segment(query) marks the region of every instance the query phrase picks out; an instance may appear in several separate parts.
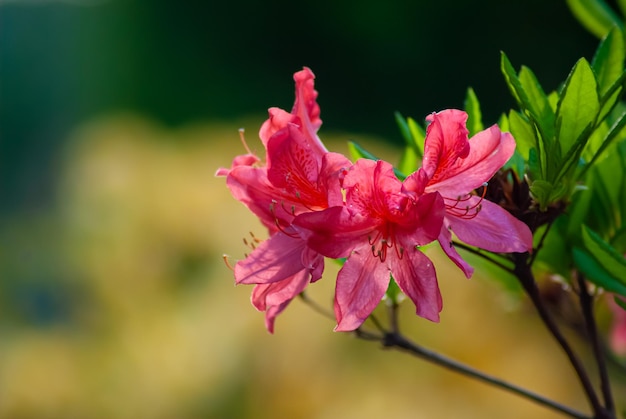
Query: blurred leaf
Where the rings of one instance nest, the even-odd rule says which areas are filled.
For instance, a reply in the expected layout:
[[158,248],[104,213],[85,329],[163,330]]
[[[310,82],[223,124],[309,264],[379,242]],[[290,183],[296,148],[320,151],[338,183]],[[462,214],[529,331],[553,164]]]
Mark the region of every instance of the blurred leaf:
[[467,94],[465,99],[464,108],[468,115],[467,126],[469,133],[470,137],[483,130],[482,115],[479,101],[474,91],[471,87],[467,89]]
[[618,7],[619,7],[622,14],[622,15],[626,15],[626,0],[617,0]]
[[611,244],[618,252],[622,253],[626,253],[626,226],[623,226],[622,228],[617,231],[614,235],[611,240]]
[[424,130],[410,117],[405,119],[399,112],[395,112],[395,118],[402,135],[405,141],[405,144],[412,148],[416,156],[420,159],[423,157],[423,151],[425,135]]
[[626,285],[615,279],[597,260],[580,248],[575,247],[573,250],[574,260],[576,265],[585,276],[595,284],[603,288],[608,291],[616,293],[626,297]]
[[623,299],[617,296],[614,296],[614,300],[617,305],[623,309],[626,310],[626,300]]
[[593,58],[591,65],[596,77],[598,85],[598,91],[601,98],[609,89],[621,76],[624,69],[625,52],[624,49],[624,36],[621,30],[614,26],[599,45]]
[[[571,263],[572,263],[570,243],[565,231],[570,223],[570,221],[567,216],[560,216],[554,223],[544,240],[543,246],[536,257],[542,264],[548,266],[550,271],[557,273],[565,278],[570,278]],[[534,235],[535,240],[539,240],[547,226],[543,225]]]
[[405,142],[406,145],[411,144],[412,140],[411,134],[406,120],[400,113],[396,111],[394,114],[395,119],[403,138]]
[[565,83],[557,109],[558,130],[557,136],[562,154],[565,155],[576,146],[581,146],[580,142],[587,142],[582,134],[593,126],[597,114],[599,110],[599,102],[595,77],[587,61],[582,57],[574,66]]
[[617,26],[621,29],[623,26],[621,21],[612,9],[602,0],[566,0],[570,9],[579,22],[590,32],[599,38],[602,38],[610,31],[613,26]]
[[348,148],[351,156],[353,160],[357,160],[361,158],[373,160],[380,160],[376,156],[366,150],[357,143],[352,141],[348,141]]
[[416,151],[421,160],[423,157],[424,152],[425,136],[425,131],[413,118],[409,117],[407,120],[408,125],[413,141],[417,148]]
[[615,249],[608,243],[607,243],[596,233],[583,224],[582,229],[582,236],[586,251],[612,276],[626,289],[626,258]]
[[398,165],[398,170],[403,173],[405,177],[409,175],[418,169],[419,165],[419,159],[416,153],[414,148],[407,145],[402,153],[400,161]]

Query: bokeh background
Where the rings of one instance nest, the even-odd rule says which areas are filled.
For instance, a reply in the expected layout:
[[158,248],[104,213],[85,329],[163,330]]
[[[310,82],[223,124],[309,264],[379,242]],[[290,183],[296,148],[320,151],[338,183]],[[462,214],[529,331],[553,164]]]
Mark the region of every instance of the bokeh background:
[[[481,100],[486,124],[493,122],[513,105],[499,71],[500,50],[504,50],[517,68],[524,63],[533,69],[548,91],[557,87],[579,56],[591,57],[598,42],[581,28],[561,1],[389,1],[235,2],[106,0],[0,0],[0,418],[9,418],[530,418],[561,417],[510,395],[420,361],[332,331],[334,324],[296,300],[278,320],[274,336],[264,330],[263,315],[249,306],[249,287],[234,287],[232,274],[221,259],[224,252],[237,260],[248,250],[241,240],[252,232],[261,238],[265,231],[230,195],[215,170],[243,151],[236,129],[244,126],[252,148],[260,149],[256,134],[269,106],[292,107],[292,74],[306,64],[315,71],[324,125],[320,134],[333,151],[345,151],[347,139],[355,140],[394,162],[400,138],[393,119],[394,110],[419,120],[432,111],[462,106],[466,88],[472,86]],[[413,316],[410,304],[401,307],[403,327],[419,342],[583,410],[585,402],[567,363],[524,302],[505,292],[499,282],[481,273],[468,282],[434,248],[430,254],[437,261],[445,305],[441,324],[434,325]],[[333,263],[328,264],[328,278],[311,288],[311,295],[321,304],[331,307]]]

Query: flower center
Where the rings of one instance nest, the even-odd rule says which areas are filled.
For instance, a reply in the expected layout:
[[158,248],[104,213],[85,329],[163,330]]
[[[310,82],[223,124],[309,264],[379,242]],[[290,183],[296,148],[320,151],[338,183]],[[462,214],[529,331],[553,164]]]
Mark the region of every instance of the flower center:
[[376,236],[372,238],[372,236],[368,236],[368,241],[371,247],[372,255],[377,258],[382,262],[386,261],[388,250],[393,248],[399,259],[402,259],[404,252],[404,248],[396,242],[395,225],[391,223],[387,223],[384,229],[378,230]]

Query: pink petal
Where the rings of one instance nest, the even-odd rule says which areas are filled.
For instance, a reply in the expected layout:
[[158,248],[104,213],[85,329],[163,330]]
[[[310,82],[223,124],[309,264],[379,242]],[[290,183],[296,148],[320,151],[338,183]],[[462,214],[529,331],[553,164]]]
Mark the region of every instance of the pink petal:
[[302,131],[310,138],[311,146],[319,152],[324,153],[328,151],[316,134],[322,123],[320,116],[320,108],[316,101],[318,94],[314,87],[314,81],[315,77],[312,71],[305,66],[302,70],[294,74],[294,80],[296,83],[296,99],[291,113],[297,115]]
[[439,322],[439,314],[442,308],[442,300],[437,281],[435,269],[430,259],[419,250],[412,248],[405,251],[402,258],[393,257],[391,261],[393,276],[401,291],[411,299],[416,306],[416,314],[434,322]]
[[443,223],[445,212],[444,200],[439,193],[430,193],[421,196],[407,211],[405,222],[411,222],[406,225],[400,224],[397,232],[398,238],[405,249],[416,245],[423,246],[437,239]]
[[274,333],[274,323],[276,316],[282,312],[292,300],[304,290],[309,282],[309,276],[307,270],[302,270],[293,276],[277,282],[266,284],[260,284],[255,286],[252,293],[251,300],[252,304],[260,311],[266,311],[266,318],[265,316],[266,327],[270,333]]
[[268,109],[269,117],[262,125],[259,132],[259,136],[262,141],[263,145],[267,147],[267,144],[273,135],[280,130],[285,128],[288,124],[295,121],[295,116],[282,109],[275,107]]
[[329,152],[324,155],[322,161],[322,165],[318,179],[318,187],[326,191],[328,206],[339,206],[343,205],[342,185],[346,174],[352,165],[352,163],[343,155],[339,153]]
[[238,284],[263,284],[281,281],[292,276],[307,267],[302,264],[303,258],[302,254],[306,247],[305,241],[299,238],[294,238],[279,232],[259,244],[253,252],[245,259],[237,262],[234,269],[236,282]]
[[501,133],[498,127],[495,125],[478,133],[469,141],[470,151],[466,158],[457,160],[444,170],[439,171],[437,176],[430,181],[425,191],[439,191],[444,197],[455,197],[463,195],[481,186],[491,178],[510,158],[513,154],[515,149],[515,141],[509,133]]
[[363,323],[376,307],[383,297],[387,289],[390,278],[390,272],[388,266],[372,255],[368,246],[364,246],[352,253],[340,271],[337,278],[335,296],[335,313],[338,323],[334,331],[353,331]]
[[449,212],[446,216],[446,221],[459,239],[468,244],[490,251],[504,253],[517,252],[521,253],[532,250],[532,234],[527,226],[498,205],[473,195],[465,204],[471,207],[480,205],[480,211],[474,216],[467,217],[455,216]]
[[293,225],[300,235],[307,240],[307,245],[324,256],[332,258],[341,258],[349,256],[353,248],[368,241],[368,236],[376,227],[373,220],[359,213],[353,214],[345,207],[336,206],[325,210],[306,213],[297,216],[293,221]]
[[467,114],[462,111],[454,109],[449,109],[440,112],[431,114],[426,118],[430,123],[427,129],[424,148],[424,155],[422,166],[428,177],[436,180],[440,177],[442,173],[447,173],[449,166],[453,164],[459,159],[465,158],[469,154],[468,131],[466,128]]
[[445,253],[463,272],[467,278],[471,277],[474,271],[473,267],[472,267],[459,255],[454,246],[452,242],[452,235],[448,229],[447,226],[443,225],[440,234],[438,238],[439,243],[442,249]]

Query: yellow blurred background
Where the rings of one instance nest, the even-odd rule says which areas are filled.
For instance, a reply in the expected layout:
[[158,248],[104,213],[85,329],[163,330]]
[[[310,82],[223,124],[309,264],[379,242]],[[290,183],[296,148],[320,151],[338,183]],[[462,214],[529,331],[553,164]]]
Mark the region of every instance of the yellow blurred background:
[[[218,166],[229,166],[233,156],[243,152],[236,129],[244,125],[251,148],[262,151],[256,135],[263,118],[246,118],[231,124],[195,124],[173,130],[141,117],[128,114],[94,120],[76,129],[62,153],[57,203],[48,215],[13,220],[5,230],[3,255],[20,264],[43,263],[32,255],[37,251],[49,255],[42,267],[55,266],[66,274],[46,286],[51,289],[23,315],[57,320],[7,326],[0,332],[0,418],[326,418],[559,418],[563,416],[504,392],[447,371],[407,355],[332,330],[335,324],[296,299],[277,320],[275,336],[265,332],[262,315],[249,304],[250,286],[234,286],[232,273],[221,260],[224,253],[237,260],[248,250],[241,240],[252,232],[262,238],[265,232],[251,214],[230,196],[222,178],[213,177]],[[410,302],[401,306],[401,327],[419,343],[576,408],[586,411],[586,402],[564,357],[524,302],[507,297],[500,286],[478,273],[469,281],[433,247],[430,254],[436,263],[445,303],[440,325],[415,317]],[[332,151],[345,151],[347,138],[357,139],[383,158],[397,159],[398,152],[381,141],[322,131],[322,137]],[[324,279],[309,288],[311,297],[330,309],[336,264],[328,262]]]

